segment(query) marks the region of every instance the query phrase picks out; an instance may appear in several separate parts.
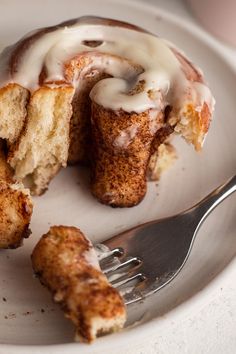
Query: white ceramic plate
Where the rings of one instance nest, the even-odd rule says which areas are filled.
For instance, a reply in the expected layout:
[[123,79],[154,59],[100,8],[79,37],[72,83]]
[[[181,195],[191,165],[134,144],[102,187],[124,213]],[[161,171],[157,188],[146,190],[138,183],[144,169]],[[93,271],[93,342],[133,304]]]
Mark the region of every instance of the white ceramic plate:
[[[99,339],[92,348],[82,344],[73,344],[73,327],[63,316],[59,308],[52,303],[50,295],[32,275],[30,256],[33,247],[41,235],[53,224],[78,225],[95,243],[139,223],[178,212],[191,205],[236,172],[235,140],[236,142],[235,100],[236,84],[235,73],[217,49],[213,40],[192,25],[184,24],[182,20],[153,7],[123,1],[87,0],[82,3],[77,0],[47,1],[8,0],[0,2],[0,46],[2,47],[14,41],[33,28],[54,24],[67,19],[87,14],[111,17],[135,23],[172,41],[181,48],[202,68],[213,91],[217,101],[215,117],[203,151],[197,154],[180,139],[175,139],[179,157],[177,163],[163,176],[158,186],[154,183],[150,183],[147,195],[139,206],[129,209],[113,209],[99,204],[90,194],[88,187],[88,171],[82,168],[69,168],[62,171],[51,184],[48,192],[42,197],[35,199],[35,208],[31,226],[32,235],[19,250],[0,251],[0,353],[49,353],[61,353],[67,351],[85,353],[111,352],[112,348],[124,345],[128,341],[148,335],[153,329],[160,330],[166,320],[170,321],[188,312],[197,310],[202,298],[211,296],[214,290],[211,280],[224,269],[236,254],[236,240],[235,235],[236,225],[235,214],[236,210],[235,195],[228,199],[212,213],[199,232],[190,257],[181,274],[169,285],[143,303],[128,308],[129,316],[129,324],[136,324],[120,333]],[[208,284],[207,290],[197,294]]]

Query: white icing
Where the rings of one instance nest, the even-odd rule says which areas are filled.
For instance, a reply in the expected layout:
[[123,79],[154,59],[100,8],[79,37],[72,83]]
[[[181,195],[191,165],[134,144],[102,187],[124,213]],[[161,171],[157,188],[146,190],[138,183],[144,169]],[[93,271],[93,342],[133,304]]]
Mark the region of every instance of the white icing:
[[[181,65],[166,41],[153,35],[122,27],[77,23],[67,27],[58,28],[51,32],[45,34],[39,38],[23,53],[16,72],[10,78],[7,69],[7,55],[2,55],[0,59],[0,87],[10,82],[15,82],[31,90],[38,89],[38,79],[43,67],[46,67],[48,85],[53,88],[56,81],[64,80],[64,63],[74,57],[86,52],[94,52],[92,66],[99,65],[108,74],[112,76],[97,83],[93,88],[90,94],[91,99],[106,108],[114,110],[122,109],[128,112],[134,111],[139,113],[149,109],[153,109],[160,113],[163,107],[163,101],[169,91],[178,88],[178,95],[172,95],[177,102],[173,102],[168,98],[168,104],[180,106],[187,88],[190,84],[181,69]],[[197,92],[197,104],[201,107],[204,101],[211,102],[212,98],[211,94],[204,84],[195,83],[194,87]],[[101,45],[94,48],[85,45],[83,41],[92,41],[102,41]],[[142,91],[135,93],[135,87],[142,83]],[[71,84],[77,86],[78,72]]]
[[135,137],[137,133],[138,129],[138,124],[134,124],[122,131],[120,133],[115,139],[113,142],[113,146],[117,148],[123,149],[128,147],[129,145]]
[[88,264],[97,269],[100,270],[100,268],[98,258],[96,253],[92,245],[88,250],[83,253],[83,257]]

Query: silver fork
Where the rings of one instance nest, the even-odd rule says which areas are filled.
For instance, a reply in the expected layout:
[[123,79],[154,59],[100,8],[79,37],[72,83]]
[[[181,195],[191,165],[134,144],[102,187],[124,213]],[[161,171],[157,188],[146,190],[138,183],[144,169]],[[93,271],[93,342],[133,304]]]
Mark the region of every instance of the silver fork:
[[179,214],[166,218],[145,223],[132,228],[115,236],[96,246],[101,268],[108,278],[111,283],[120,290],[124,298],[126,304],[141,300],[154,293],[167,284],[180,272],[189,256],[193,243],[200,226],[213,209],[236,190],[236,175],[224,184],[220,186],[194,206]]

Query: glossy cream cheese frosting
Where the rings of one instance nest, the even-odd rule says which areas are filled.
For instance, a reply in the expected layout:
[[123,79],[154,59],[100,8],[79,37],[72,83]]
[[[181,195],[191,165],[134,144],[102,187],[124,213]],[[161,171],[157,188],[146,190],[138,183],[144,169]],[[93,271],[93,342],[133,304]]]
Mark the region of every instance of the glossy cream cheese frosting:
[[[3,52],[0,58],[0,86],[13,82],[33,91],[38,88],[40,74],[44,68],[46,75],[44,83],[49,86],[53,87],[53,83],[64,81],[64,64],[73,58],[85,54],[93,54],[93,67],[101,67],[103,71],[113,77],[101,80],[93,88],[90,94],[91,99],[106,108],[117,110],[121,109],[128,112],[133,111],[139,113],[149,109],[160,111],[166,104],[181,106],[186,98],[186,93],[194,90],[193,98],[197,106],[202,106],[205,101],[211,109],[213,105],[212,96],[208,87],[203,83],[194,83],[188,80],[182,69],[181,64],[168,42],[151,34],[133,29],[107,25],[75,22],[71,25],[59,26],[30,43],[21,55],[14,72],[9,70],[7,57],[10,50]],[[98,45],[94,48],[86,44],[92,41],[97,41]],[[78,74],[70,84],[76,87]],[[136,88],[141,86],[141,90]],[[32,36],[31,32],[28,37]]]

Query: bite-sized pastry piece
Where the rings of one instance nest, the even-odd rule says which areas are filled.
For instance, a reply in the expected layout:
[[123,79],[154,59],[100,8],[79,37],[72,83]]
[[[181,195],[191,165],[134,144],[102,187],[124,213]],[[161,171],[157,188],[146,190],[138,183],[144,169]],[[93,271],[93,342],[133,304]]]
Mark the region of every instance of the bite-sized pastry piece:
[[117,290],[109,283],[106,277],[100,269],[96,254],[91,243],[83,234],[80,230],[74,227],[62,226],[52,226],[47,234],[44,234],[34,249],[31,257],[34,271],[41,281],[53,294],[54,300],[60,304],[65,314],[76,326],[76,338],[89,342],[93,341],[97,336],[119,330],[123,327],[126,319],[126,310],[121,296]]
[[[93,193],[100,201],[116,206],[136,205],[143,197],[146,189],[145,178],[154,140],[160,141],[159,136],[163,129],[178,132],[199,151],[209,127],[215,100],[204,81],[202,73],[172,44],[133,25],[115,20],[93,17],[83,17],[51,27],[40,29],[29,34],[12,46],[5,49],[0,56],[0,137],[7,140],[9,148],[8,159],[15,172],[15,177],[23,179],[29,175],[32,181],[31,190],[36,194],[43,193],[51,179],[61,166],[66,166],[68,159],[72,163],[87,159],[88,152],[93,163],[92,180]],[[107,160],[112,166],[116,166],[116,178],[113,189],[111,181],[114,177],[114,172],[108,165],[104,166],[105,180],[101,173],[101,164]],[[104,135],[102,139],[98,139],[98,124]],[[135,184],[137,188],[137,197],[133,199]],[[124,180],[123,171],[131,171]],[[17,123],[17,128],[12,130],[13,121]],[[105,113],[106,119],[101,119],[101,112]],[[90,146],[94,139],[95,143],[91,152]],[[100,120],[107,125],[101,128]],[[114,198],[118,184],[120,189]],[[142,178],[137,179],[137,170]],[[115,125],[115,131],[108,130]],[[5,112],[10,112],[7,120]],[[136,178],[130,182],[131,175]],[[132,121],[124,124],[125,119]],[[168,115],[164,114],[168,107]],[[107,138],[113,136],[113,141]],[[140,133],[145,125],[144,132]]]
[[29,229],[29,225],[32,213],[33,205],[30,197],[29,190],[25,189],[22,183],[18,183],[13,180],[13,172],[9,165],[7,164],[5,155],[3,151],[3,145],[0,141],[0,248],[18,248],[22,243],[24,238],[28,237],[30,233]]

